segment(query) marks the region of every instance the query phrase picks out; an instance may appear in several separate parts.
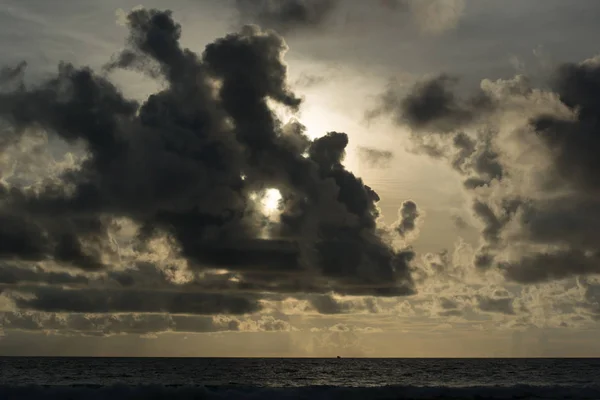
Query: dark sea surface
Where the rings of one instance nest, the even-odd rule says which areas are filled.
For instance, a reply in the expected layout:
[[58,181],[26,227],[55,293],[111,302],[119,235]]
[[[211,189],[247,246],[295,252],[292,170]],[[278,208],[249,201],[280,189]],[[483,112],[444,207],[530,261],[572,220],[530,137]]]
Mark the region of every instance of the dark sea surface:
[[285,359],[167,358],[52,358],[0,357],[0,399],[201,399],[499,399],[600,399],[600,359]]

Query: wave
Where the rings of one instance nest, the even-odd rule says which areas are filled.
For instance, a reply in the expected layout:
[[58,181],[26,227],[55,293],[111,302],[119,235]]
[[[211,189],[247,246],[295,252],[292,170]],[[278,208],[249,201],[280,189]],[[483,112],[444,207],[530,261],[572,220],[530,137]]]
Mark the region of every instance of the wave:
[[600,399],[600,386],[531,386],[493,387],[489,386],[467,387],[428,387],[406,386],[366,387],[343,387],[319,386],[287,388],[201,386],[143,385],[139,386],[117,385],[106,386],[98,385],[54,386],[0,386],[0,399],[13,400],[45,399],[96,400],[149,399],[153,400],[170,399],[244,400],[251,399],[304,399],[317,400],[342,399],[346,400],[359,399],[422,399],[586,399]]

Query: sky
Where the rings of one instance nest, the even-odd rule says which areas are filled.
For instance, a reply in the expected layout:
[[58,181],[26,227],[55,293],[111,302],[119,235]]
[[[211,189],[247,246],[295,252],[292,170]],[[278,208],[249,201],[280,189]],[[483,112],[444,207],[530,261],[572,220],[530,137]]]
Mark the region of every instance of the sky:
[[120,1],[65,0],[60,2],[0,0],[0,355],[276,357],[555,357],[600,356],[600,244],[597,233],[600,228],[600,59],[597,39],[600,4],[595,0],[228,0]]

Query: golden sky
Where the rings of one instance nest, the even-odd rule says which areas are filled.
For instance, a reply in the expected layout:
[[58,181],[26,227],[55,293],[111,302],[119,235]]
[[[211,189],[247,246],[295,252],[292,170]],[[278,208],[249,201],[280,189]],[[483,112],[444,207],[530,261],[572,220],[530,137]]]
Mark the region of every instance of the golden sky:
[[57,8],[46,2],[5,0],[1,12],[0,145],[0,355],[312,357],[478,357],[597,356],[600,351],[596,339],[600,317],[599,169],[600,129],[595,117],[600,111],[600,69],[596,43],[598,2],[581,0],[571,7],[558,0],[409,0],[387,1],[330,0],[266,2],[200,0],[152,1],[65,1]]

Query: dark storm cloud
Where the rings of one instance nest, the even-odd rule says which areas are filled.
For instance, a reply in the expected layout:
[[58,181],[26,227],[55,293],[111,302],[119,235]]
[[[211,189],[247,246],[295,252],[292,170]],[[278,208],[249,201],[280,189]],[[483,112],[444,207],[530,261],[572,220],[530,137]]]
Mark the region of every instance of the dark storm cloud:
[[358,153],[360,160],[366,164],[371,167],[380,168],[384,168],[389,167],[390,163],[394,156],[392,152],[387,150],[383,150],[367,147],[362,146],[358,148]]
[[268,0],[235,0],[235,4],[237,9],[240,14],[241,23],[252,23],[257,24],[264,28],[273,29],[283,34],[293,30],[310,29],[318,28],[323,25],[336,7],[338,0],[280,0],[276,1]]
[[[109,80],[91,70],[61,63],[57,75],[37,85],[0,92],[0,118],[14,129],[5,131],[17,138],[27,130],[41,128],[69,143],[84,144],[89,154],[80,166],[63,171],[57,179],[28,187],[0,187],[0,258],[54,262],[90,271],[102,270],[108,281],[128,290],[82,290],[35,289],[36,298],[17,298],[18,306],[39,310],[85,312],[134,312],[245,313],[259,310],[255,300],[204,293],[209,284],[193,282],[199,293],[154,292],[134,288],[146,278],[171,285],[155,267],[136,273],[112,270],[111,265],[124,263],[114,237],[119,230],[116,219],[125,217],[141,227],[134,241],[136,254],[148,251],[151,239],[166,236],[195,273],[216,267],[230,270],[216,285],[232,291],[329,292],[391,296],[414,293],[409,266],[415,254],[410,250],[394,250],[380,235],[377,225],[379,195],[342,165],[349,139],[345,133],[331,132],[311,142],[299,123],[283,124],[270,108],[269,101],[295,112],[302,103],[287,85],[287,69],[282,57],[288,47],[279,35],[250,26],[215,41],[200,56],[180,47],[181,28],[168,12],[138,9],[127,16],[130,30],[126,48],[107,64],[107,72],[122,67],[163,79],[163,88],[140,104],[126,98]],[[269,221],[251,196],[268,188],[278,188],[282,195],[280,221]],[[258,239],[269,228],[278,239],[273,241]],[[154,278],[143,277],[144,273],[155,274]]]
[[419,82],[413,86],[407,95],[403,97],[396,88],[390,87],[381,95],[378,107],[372,110],[367,115],[368,119],[385,115],[390,116],[395,123],[408,126],[414,130],[435,133],[446,133],[455,131],[464,127],[479,119],[494,108],[492,101],[483,91],[472,97],[464,99],[456,95],[452,90],[458,79],[445,75],[441,75],[430,80]]
[[50,312],[101,313],[110,313],[129,312],[152,313],[163,312],[177,314],[244,314],[259,311],[261,307],[257,300],[252,296],[230,295],[211,293],[181,292],[171,291],[90,289],[73,290],[56,287],[38,287],[31,291],[35,297],[31,298],[14,294],[13,299],[20,309]]
[[399,211],[399,216],[400,218],[397,225],[396,224],[395,230],[401,237],[405,237],[408,234],[416,229],[416,221],[420,215],[417,205],[415,202],[409,200],[404,202],[403,202],[401,207]]
[[[318,229],[321,239],[316,246],[316,259],[325,276],[338,279],[348,285],[348,294],[353,293],[367,294],[370,286],[377,295],[404,295],[412,292],[409,264],[414,255],[411,251],[394,252],[376,232],[376,220],[380,216],[376,204],[379,200],[379,196],[359,178],[344,168],[342,164],[349,138],[343,133],[331,132],[312,143],[308,152],[310,158],[318,167],[320,178],[335,184],[335,192],[328,192],[333,187],[328,183],[328,191],[320,192],[315,191],[313,196],[331,196],[336,199],[335,208],[322,209],[310,209],[318,205],[317,197],[313,200],[316,204],[306,204],[308,213],[316,213],[317,220],[323,220]],[[327,221],[333,215],[343,216],[343,220],[352,221],[348,224],[341,224],[336,221]]]
[[[302,226],[308,218],[322,219],[316,233],[321,239],[316,245],[316,254],[303,262],[317,263],[325,276],[336,278],[343,282],[382,285],[386,288],[394,286],[394,282],[410,282],[407,265],[404,257],[397,256],[375,233],[375,222],[379,214],[375,203],[380,199],[373,190],[342,166],[348,139],[345,133],[332,132],[312,142],[308,149],[308,161],[300,154],[291,152],[289,147],[276,134],[276,120],[264,100],[264,96],[269,96],[294,109],[299,106],[299,101],[285,86],[285,67],[281,64],[280,55],[285,46],[281,39],[273,35],[257,35],[254,28],[245,28],[241,35],[230,35],[206,47],[204,58],[211,72],[223,80],[220,92],[224,108],[236,122],[236,136],[250,151],[250,167],[247,172],[247,180],[265,183],[278,181],[285,197],[290,196],[290,200],[285,208],[282,216],[284,228],[292,234],[305,236]],[[238,60],[232,58],[232,49],[239,48],[249,43],[266,50],[256,55],[240,51]],[[356,223],[326,223],[328,215],[347,215],[346,219]],[[332,196],[333,203],[324,209],[322,196]],[[366,264],[373,264],[369,271],[360,267]],[[370,235],[373,239],[368,241],[363,238]],[[352,248],[355,252],[347,252],[346,248]],[[406,292],[405,288],[399,288],[398,292]],[[281,165],[276,171],[273,165]],[[271,71],[266,76],[263,71]],[[318,187],[329,188],[324,191]]]

